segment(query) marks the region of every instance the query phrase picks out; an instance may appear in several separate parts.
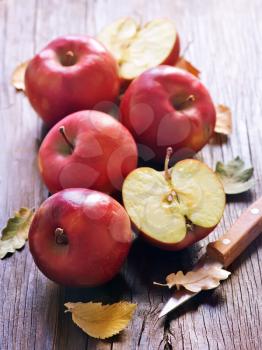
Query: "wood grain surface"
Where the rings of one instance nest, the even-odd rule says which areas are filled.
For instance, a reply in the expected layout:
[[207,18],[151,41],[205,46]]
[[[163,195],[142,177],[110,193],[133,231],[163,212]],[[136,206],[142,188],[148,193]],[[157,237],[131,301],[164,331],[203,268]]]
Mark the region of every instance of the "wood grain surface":
[[[208,241],[218,237],[232,224],[242,210],[262,194],[262,72],[261,68],[262,56],[261,38],[262,34],[262,4],[260,0],[135,0],[131,1],[95,0],[25,0],[0,0],[0,121],[0,225],[4,225],[8,216],[21,206],[37,207],[47,196],[47,191],[40,180],[36,165],[37,146],[42,130],[42,125],[23,94],[16,93],[10,83],[11,74],[15,66],[22,61],[31,57],[51,39],[59,35],[71,33],[96,34],[105,24],[124,15],[132,15],[145,21],[158,17],[169,17],[177,23],[183,48],[189,46],[185,54],[202,72],[201,77],[209,89],[215,101],[229,105],[233,113],[234,129],[232,137],[227,141],[220,137],[215,144],[206,146],[201,155],[209,165],[214,166],[217,160],[227,161],[238,155],[255,167],[256,187],[248,193],[229,198],[223,220],[209,238],[189,249],[176,253],[167,253],[148,246],[140,240],[136,241],[121,275],[103,288],[77,290],[60,287],[49,281],[37,270],[27,248],[0,262],[0,350],[97,349],[101,350],[112,349],[150,349],[239,350],[262,350],[262,283],[261,274],[262,238],[257,239],[249,248],[231,267],[232,276],[214,291],[203,293],[173,313],[165,320],[158,321],[158,313],[170,292],[152,285],[153,280],[162,282],[166,274],[181,269],[189,269]],[[127,329],[119,335],[107,341],[101,341],[89,338],[73,324],[69,314],[64,314],[64,303],[70,301],[114,301],[121,299],[131,300],[139,304],[135,316]]]

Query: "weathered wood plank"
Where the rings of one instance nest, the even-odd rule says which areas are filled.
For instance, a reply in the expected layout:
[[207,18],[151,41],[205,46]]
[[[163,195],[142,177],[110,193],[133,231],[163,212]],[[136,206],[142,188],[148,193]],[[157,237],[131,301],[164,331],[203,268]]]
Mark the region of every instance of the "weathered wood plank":
[[[176,21],[184,47],[192,41],[185,55],[202,71],[202,79],[209,89],[215,101],[229,105],[233,111],[234,121],[234,133],[227,144],[220,138],[217,145],[207,146],[202,153],[204,160],[212,167],[217,160],[228,160],[237,154],[255,166],[256,187],[249,193],[229,200],[223,221],[209,239],[213,239],[229,227],[242,210],[262,193],[261,173],[262,113],[262,77],[260,67],[262,56],[260,40],[262,33],[262,24],[260,20],[261,6],[260,1],[195,0],[191,1],[153,0],[149,2],[136,0],[128,3],[118,0],[55,1],[31,0],[24,2],[17,0],[1,0],[0,5],[0,45],[1,49],[0,100],[0,195],[1,201],[0,222],[2,226],[9,215],[22,205],[37,206],[48,194],[41,182],[35,165],[36,157],[36,142],[41,133],[41,123],[22,94],[16,94],[9,83],[12,70],[17,63],[31,56],[53,37],[68,33],[85,33],[94,34],[111,20],[128,14],[146,20],[162,16],[170,17]],[[169,316],[166,321],[157,321],[157,315],[162,303],[169,297],[169,292],[152,286],[152,280],[162,281],[166,274],[180,268],[189,269],[208,239],[194,247],[178,253],[162,252],[139,241],[135,243],[122,274],[103,288],[77,290],[60,288],[43,277],[33,264],[27,248],[0,263],[1,292],[0,297],[0,348],[4,350],[13,349],[163,349],[253,349],[257,350],[262,348],[261,330],[262,288],[261,271],[261,237],[247,251],[232,267],[233,275],[216,291],[204,293]],[[64,314],[64,301],[93,300],[114,301],[122,298],[139,303],[136,315],[126,331],[108,341],[100,341],[89,338],[73,324],[68,314]]]

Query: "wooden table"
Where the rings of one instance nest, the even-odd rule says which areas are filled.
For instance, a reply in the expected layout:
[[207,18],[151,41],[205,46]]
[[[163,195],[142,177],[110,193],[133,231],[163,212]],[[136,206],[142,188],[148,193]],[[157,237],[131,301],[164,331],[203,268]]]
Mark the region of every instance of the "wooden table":
[[[165,15],[175,20],[180,34],[183,48],[190,44],[185,56],[202,70],[201,78],[210,90],[215,101],[229,105],[232,109],[234,121],[234,131],[227,143],[220,137],[217,144],[206,146],[202,153],[203,159],[213,167],[217,160],[229,160],[239,154],[249,164],[253,164],[255,168],[256,187],[248,193],[229,198],[223,221],[208,239],[214,239],[230,226],[243,209],[262,193],[262,69],[262,23],[261,19],[262,5],[260,0],[171,0],[131,1],[95,0],[62,1],[50,0],[0,0],[0,43],[1,47],[0,90],[0,196],[1,200],[0,221],[2,227],[10,214],[21,206],[37,207],[47,196],[47,191],[40,180],[36,165],[37,141],[41,134],[42,125],[23,94],[16,93],[10,83],[10,77],[13,69],[20,62],[31,57],[51,39],[59,35],[70,33],[94,34],[112,20],[128,14],[146,20]],[[233,275],[216,290],[203,293],[164,320],[158,321],[158,313],[170,292],[153,286],[152,281],[163,281],[165,275],[178,269],[188,270],[208,240],[203,241],[194,247],[179,253],[167,253],[153,248],[138,240],[134,245],[122,274],[104,288],[77,290],[62,288],[47,280],[38,270],[33,262],[27,247],[23,250],[0,262],[0,316],[0,350],[99,349],[166,349],[184,349],[257,350],[262,349],[262,326],[261,239],[258,239],[232,266]],[[89,338],[72,323],[70,314],[64,314],[64,303],[68,301],[84,301],[93,300],[112,301],[126,299],[138,303],[137,311],[127,330],[108,341],[100,341]]]

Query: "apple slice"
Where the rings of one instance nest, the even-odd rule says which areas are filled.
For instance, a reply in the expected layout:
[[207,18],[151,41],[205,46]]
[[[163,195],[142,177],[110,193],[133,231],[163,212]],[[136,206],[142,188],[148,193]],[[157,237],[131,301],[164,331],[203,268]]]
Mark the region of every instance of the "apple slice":
[[165,172],[161,172],[145,167],[136,169],[130,173],[124,182],[122,191],[124,205],[130,217],[132,222],[144,237],[156,246],[172,250],[181,249],[201,239],[209,233],[219,222],[223,214],[225,203],[225,195],[222,184],[214,172],[206,165],[198,160],[188,159],[178,162],[169,171],[167,167],[170,154],[170,148],[166,158]]
[[103,43],[106,47],[113,55],[118,62],[122,60],[123,53],[129,45],[131,41],[135,37],[138,30],[139,30],[139,26],[135,20],[129,17],[125,17],[127,18],[122,18],[112,23],[102,30],[98,36],[98,40]]
[[124,18],[115,22],[103,29],[98,38],[111,52],[118,62],[119,66],[119,76],[125,80],[132,80],[148,69],[161,64],[167,64],[174,65],[178,59],[179,55],[179,39],[173,22],[166,19],[156,19],[151,21],[141,28],[132,18]]

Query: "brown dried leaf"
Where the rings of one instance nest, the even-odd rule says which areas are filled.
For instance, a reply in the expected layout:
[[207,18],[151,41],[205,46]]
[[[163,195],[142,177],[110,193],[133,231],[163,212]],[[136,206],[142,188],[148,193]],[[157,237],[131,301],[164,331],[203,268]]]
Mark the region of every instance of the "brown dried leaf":
[[124,329],[132,318],[136,305],[132,303],[126,302],[120,302],[109,305],[103,305],[100,303],[95,303],[91,302],[85,303],[80,302],[74,303],[69,303],[64,304],[67,308],[72,314],[72,319],[84,332],[93,337],[103,339],[110,337],[118,333]]
[[18,91],[25,91],[25,87],[24,78],[26,69],[30,60],[28,60],[18,65],[15,69],[12,75],[12,81],[11,79],[12,84],[16,89]]
[[216,105],[216,119],[215,132],[220,134],[229,135],[232,133],[232,115],[231,111],[228,106],[222,105]]
[[[188,290],[192,292],[199,292],[202,290],[206,290],[215,288],[219,285],[221,280],[227,279],[231,272],[225,270],[218,266],[214,265],[204,265],[204,266],[189,272],[185,274],[181,271],[171,274],[166,277],[166,284],[161,285],[171,288],[175,286],[178,290],[181,286]],[[158,285],[160,284],[154,283]]]
[[175,66],[175,67],[183,69],[187,71],[192,74],[198,78],[200,77],[200,71],[195,67],[188,61],[183,57],[181,56]]

